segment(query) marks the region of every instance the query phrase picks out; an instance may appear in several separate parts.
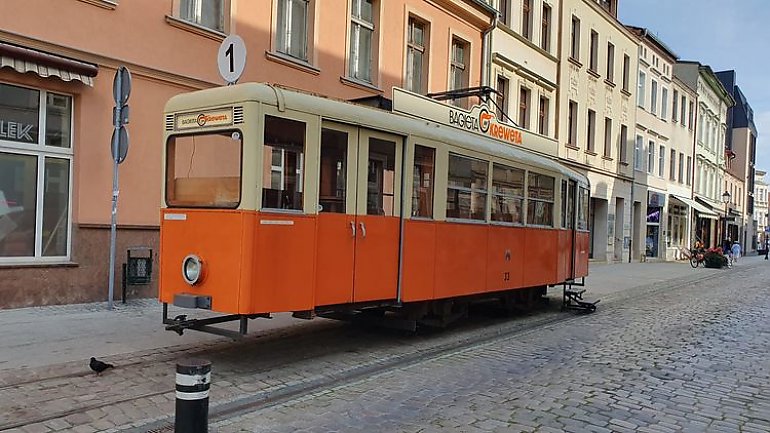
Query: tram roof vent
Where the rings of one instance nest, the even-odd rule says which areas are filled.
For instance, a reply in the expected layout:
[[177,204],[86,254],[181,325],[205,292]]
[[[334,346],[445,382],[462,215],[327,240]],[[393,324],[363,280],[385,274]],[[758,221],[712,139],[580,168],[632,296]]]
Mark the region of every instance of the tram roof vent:
[[233,123],[236,124],[242,124],[244,121],[243,107],[241,106],[234,106],[233,109]]
[[165,130],[168,131],[173,131],[174,127],[174,115],[170,114],[167,114],[165,120]]

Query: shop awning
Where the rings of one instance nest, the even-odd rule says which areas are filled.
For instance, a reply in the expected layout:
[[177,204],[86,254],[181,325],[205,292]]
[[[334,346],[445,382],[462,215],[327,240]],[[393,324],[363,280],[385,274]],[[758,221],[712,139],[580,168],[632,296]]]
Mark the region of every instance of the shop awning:
[[719,219],[720,213],[712,208],[706,205],[700,203],[696,200],[691,200],[693,204],[693,209],[696,210],[701,218]]
[[93,78],[98,74],[98,67],[92,64],[79,61],[29,48],[25,48],[0,42],[0,68],[11,68],[20,73],[32,72],[43,78],[57,77],[64,81],[78,81],[93,87]]
[[719,215],[712,210],[705,206],[691,199],[679,196],[674,195],[670,195],[670,197],[681,202],[687,206],[692,208],[699,213],[700,217],[703,218],[718,219]]

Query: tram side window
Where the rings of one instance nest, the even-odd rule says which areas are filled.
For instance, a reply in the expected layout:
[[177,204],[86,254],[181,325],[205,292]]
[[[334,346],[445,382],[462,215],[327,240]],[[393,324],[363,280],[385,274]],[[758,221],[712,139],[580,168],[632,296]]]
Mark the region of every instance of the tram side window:
[[321,157],[319,193],[320,212],[346,213],[346,184],[348,134],[341,131],[323,128],[321,140]]
[[449,159],[446,214],[447,218],[478,220],[486,221],[486,207],[488,164],[486,161],[479,160],[450,153]]
[[527,223],[533,225],[553,227],[553,215],[555,191],[555,178],[533,172],[529,172],[528,179],[528,202]]
[[589,194],[587,189],[580,187],[579,190],[578,213],[577,229],[579,230],[588,231],[588,222],[589,200]]
[[525,171],[503,165],[493,164],[492,194],[492,211],[491,220],[496,221],[523,224],[524,187]]
[[433,218],[434,179],[435,155],[435,149],[422,146],[416,144],[414,161],[413,174],[412,216],[415,217]]
[[561,205],[562,213],[561,217],[562,221],[562,228],[569,229],[574,229],[574,218],[576,193],[575,187],[576,185],[574,181],[569,182],[566,180],[562,180],[561,199],[562,197]]
[[306,125],[302,122],[266,115],[265,120],[263,181],[262,207],[274,209],[303,210],[303,183],[305,136]]

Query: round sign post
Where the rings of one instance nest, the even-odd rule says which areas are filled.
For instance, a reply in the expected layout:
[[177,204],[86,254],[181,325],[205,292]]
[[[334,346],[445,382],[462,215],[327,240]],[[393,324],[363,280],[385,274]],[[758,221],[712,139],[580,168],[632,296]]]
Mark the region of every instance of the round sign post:
[[217,61],[219,72],[222,77],[228,85],[235,84],[241,76],[244,70],[246,62],[246,47],[243,39],[236,35],[230,35],[223,40],[219,48],[218,53]]

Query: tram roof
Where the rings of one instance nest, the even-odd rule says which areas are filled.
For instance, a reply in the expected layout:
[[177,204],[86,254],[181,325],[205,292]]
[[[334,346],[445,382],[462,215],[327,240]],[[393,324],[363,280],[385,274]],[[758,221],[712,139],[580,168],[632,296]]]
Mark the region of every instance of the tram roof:
[[576,180],[584,186],[588,186],[588,180],[586,176],[564,165],[552,157],[538,153],[522,147],[518,147],[450,126],[368,106],[261,83],[245,83],[235,85],[213,88],[176,95],[167,102],[165,109],[166,113],[189,110],[193,107],[207,108],[255,101],[276,106],[283,105],[286,109],[313,114],[320,114],[325,119],[375,129],[400,135],[415,135],[470,150],[519,161],[529,165],[538,166]]

